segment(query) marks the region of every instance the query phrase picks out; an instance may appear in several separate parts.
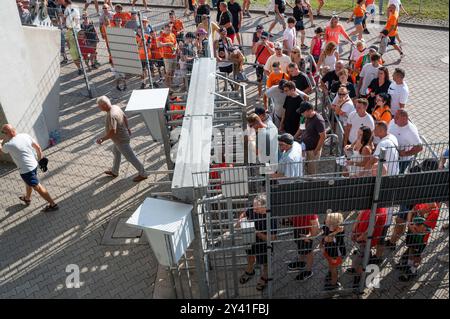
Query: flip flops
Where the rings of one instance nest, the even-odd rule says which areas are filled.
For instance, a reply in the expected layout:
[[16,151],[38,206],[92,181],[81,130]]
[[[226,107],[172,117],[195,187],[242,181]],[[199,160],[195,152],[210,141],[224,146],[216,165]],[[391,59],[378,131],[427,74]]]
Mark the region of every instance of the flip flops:
[[45,206],[43,210],[41,211],[44,212],[50,212],[58,210],[59,208],[57,204],[53,205],[54,206],[50,205]]
[[29,206],[31,204],[31,200],[30,199],[26,199],[25,196],[20,196],[19,199],[25,203],[25,205]]

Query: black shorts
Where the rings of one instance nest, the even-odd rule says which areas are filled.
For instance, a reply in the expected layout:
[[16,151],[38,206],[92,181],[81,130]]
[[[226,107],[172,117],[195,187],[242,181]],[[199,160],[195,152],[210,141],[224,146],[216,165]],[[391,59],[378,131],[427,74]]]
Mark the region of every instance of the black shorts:
[[233,66],[231,63],[231,65],[224,67],[219,67],[219,70],[220,72],[229,74],[233,72]]
[[300,31],[305,30],[304,24],[303,20],[300,20],[296,21],[295,27],[296,31]]
[[408,245],[407,243],[407,247],[410,249],[407,252],[408,256],[415,257],[420,257],[422,253],[425,249],[426,248],[426,244],[424,243],[420,243],[418,244],[414,244]]
[[179,32],[176,36],[176,40],[177,42],[184,41],[184,34],[182,31],[180,34]]
[[391,37],[390,35],[388,45],[396,45],[396,38],[395,36]]
[[257,264],[264,265],[262,264],[267,264],[268,260],[267,251],[267,243],[265,242],[255,242],[257,243],[251,245],[251,248],[246,250],[247,255],[251,256],[255,256]]
[[260,66],[257,66],[255,71],[257,79],[257,82],[262,82],[264,78],[264,67]]
[[235,33],[239,33],[239,29],[240,30],[238,26],[233,25],[233,27],[235,31]]
[[141,63],[143,70],[147,68],[147,61],[145,60],[141,60]]
[[[296,240],[296,242],[298,250],[298,255],[304,256],[310,254],[313,250],[313,241],[311,240],[305,241],[307,240]],[[294,233],[295,238],[301,238],[303,234],[304,236],[305,234],[305,230],[303,229],[296,229],[295,228]]]
[[159,68],[164,66],[164,62],[163,59],[157,59],[155,60],[150,60],[150,64],[152,67],[156,67]]

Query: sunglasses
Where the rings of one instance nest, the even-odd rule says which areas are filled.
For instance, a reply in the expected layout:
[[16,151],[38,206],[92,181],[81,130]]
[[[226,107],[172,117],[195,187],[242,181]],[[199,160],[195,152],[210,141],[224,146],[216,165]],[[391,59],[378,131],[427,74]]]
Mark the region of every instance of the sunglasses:
[[275,50],[283,50],[280,48],[275,48]]
[[338,93],[338,96],[345,96],[349,93]]
[[291,52],[295,54],[300,54],[300,52],[294,51]]

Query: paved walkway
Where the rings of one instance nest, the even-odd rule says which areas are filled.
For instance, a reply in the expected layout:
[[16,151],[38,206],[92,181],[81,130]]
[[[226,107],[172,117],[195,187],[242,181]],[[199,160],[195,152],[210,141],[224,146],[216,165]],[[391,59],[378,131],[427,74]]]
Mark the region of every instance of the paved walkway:
[[[60,118],[62,142],[44,152],[50,160],[50,171],[41,175],[42,180],[62,208],[57,212],[47,214],[39,213],[45,202],[35,196],[30,207],[23,206],[17,198],[23,191],[23,184],[14,166],[1,164],[0,174],[0,298],[151,298],[157,269],[157,264],[149,246],[132,244],[105,245],[103,238],[109,222],[118,216],[131,212],[152,192],[169,190],[167,186],[157,186],[157,182],[166,176],[155,175],[138,185],[131,180],[136,171],[127,163],[122,164],[120,178],[112,180],[101,173],[111,165],[112,158],[108,148],[111,144],[100,146],[94,144],[95,139],[103,132],[103,115],[96,109],[95,100],[84,97],[85,91],[83,79],[77,75],[72,63],[62,68]],[[405,43],[406,56],[400,65],[406,69],[411,98],[407,107],[423,135],[432,141],[447,141],[449,124],[448,69],[448,32],[401,28],[400,32]],[[133,146],[149,171],[166,170],[163,151],[160,144],[151,141],[140,117],[135,115],[129,120],[134,133]],[[116,91],[107,65],[89,74],[99,94],[108,94],[114,102],[123,107],[128,99],[131,89],[140,85],[137,79],[130,81],[127,93]],[[72,264],[78,265],[81,272],[81,288],[66,288],[66,267]],[[258,23],[267,23],[268,19],[263,16],[256,16],[244,22],[245,44],[251,43],[250,33]],[[448,272],[445,276],[446,288],[432,285],[422,297],[448,297]],[[398,65],[396,52],[389,52],[386,59],[390,69]],[[255,105],[255,87],[248,87],[249,105]],[[250,68],[245,71],[252,77],[254,70]],[[308,28],[307,35],[312,36],[312,29]],[[169,10],[160,10],[166,17]],[[106,54],[100,61],[105,63]],[[441,62],[447,56],[447,63]]]

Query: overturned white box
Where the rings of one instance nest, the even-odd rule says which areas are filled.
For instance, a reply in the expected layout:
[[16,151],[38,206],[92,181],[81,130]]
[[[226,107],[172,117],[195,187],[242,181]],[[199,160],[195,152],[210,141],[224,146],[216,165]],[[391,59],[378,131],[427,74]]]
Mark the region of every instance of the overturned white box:
[[129,225],[143,230],[146,235],[159,264],[166,266],[175,266],[184,254],[194,238],[194,235],[191,212],[194,206],[186,204],[167,200],[151,198],[146,198],[133,214],[126,222]]

